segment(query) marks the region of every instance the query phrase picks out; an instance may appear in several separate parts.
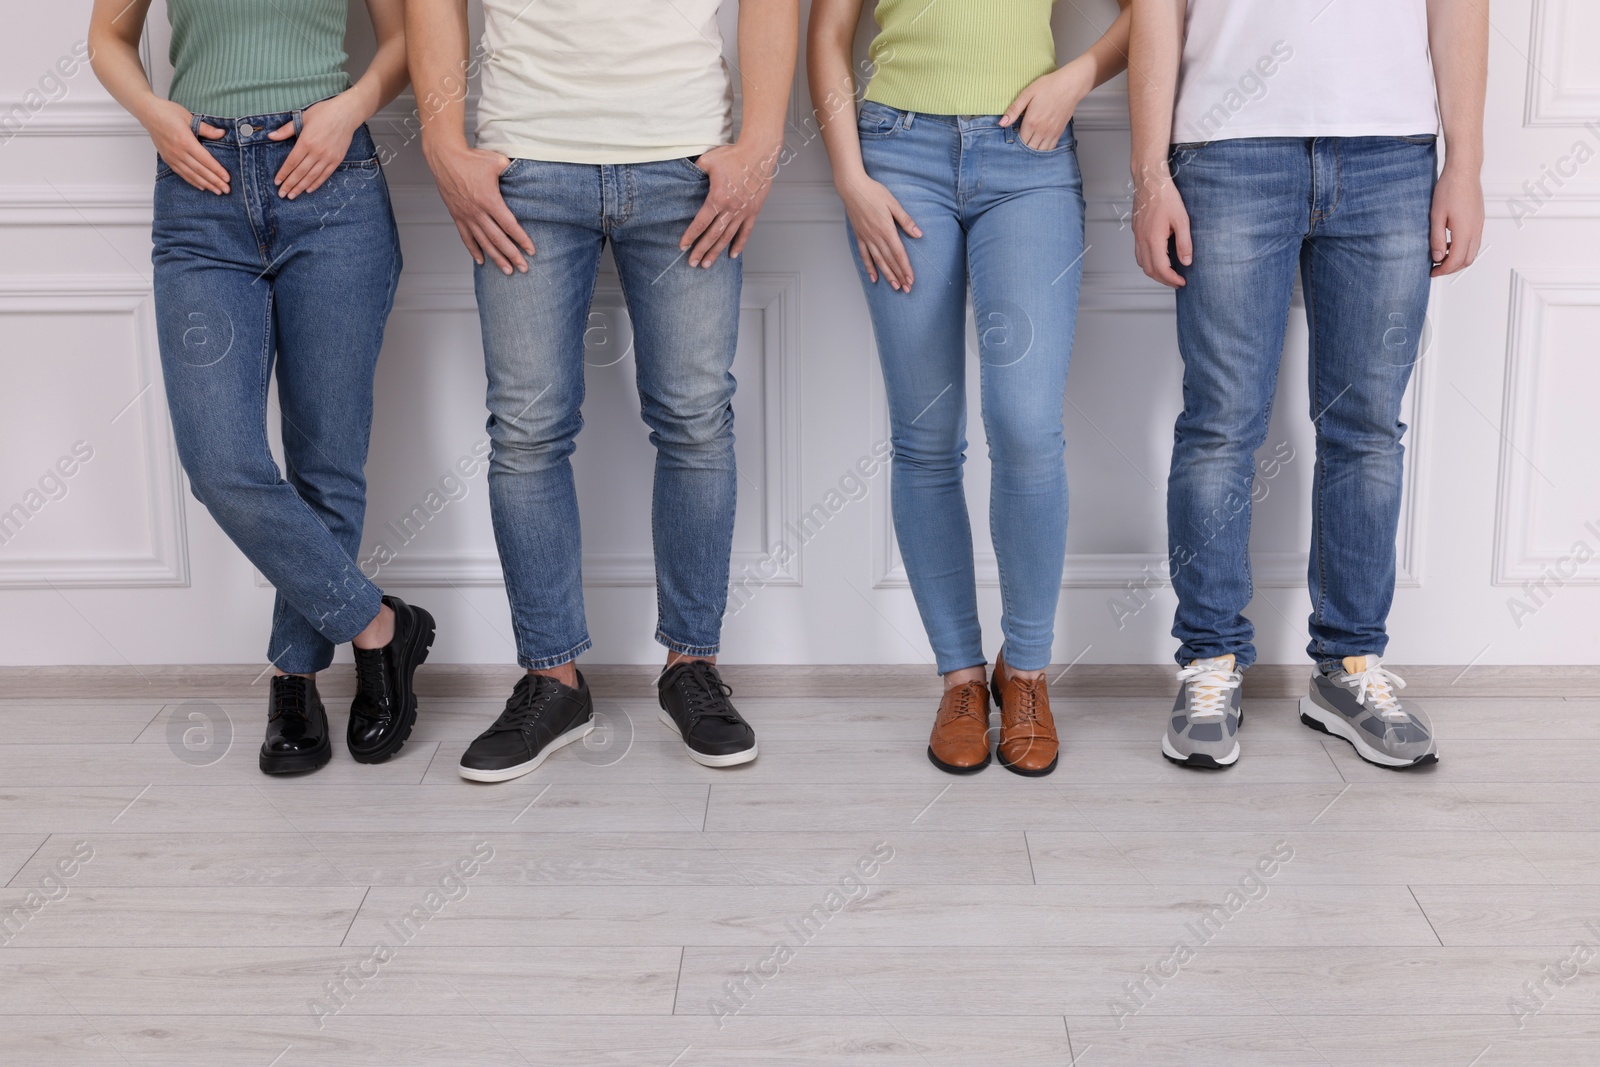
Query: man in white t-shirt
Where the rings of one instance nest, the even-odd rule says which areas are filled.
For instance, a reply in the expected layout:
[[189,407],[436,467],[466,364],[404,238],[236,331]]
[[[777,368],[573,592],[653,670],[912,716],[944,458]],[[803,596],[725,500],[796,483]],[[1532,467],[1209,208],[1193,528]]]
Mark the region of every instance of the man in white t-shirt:
[[[731,80],[717,18],[721,0],[482,0],[486,31],[469,57],[466,0],[407,0],[407,52],[423,125],[423,151],[462,239],[474,260],[488,382],[491,509],[523,676],[499,718],[462,755],[460,774],[476,781],[504,781],[533,771],[551,752],[593,730],[594,703],[575,661],[590,645],[583,604],[579,519],[570,458],[582,420],[585,336],[601,252],[610,243],[631,320],[641,410],[656,450],[652,526],[659,609],[655,638],[669,650],[657,687],[662,719],[697,763],[722,768],[756,759],[756,735],[733,706],[715,667],[728,584],[736,489],[732,403],[743,250],[767,193],[781,148],[798,41],[799,0],[738,0],[743,127],[733,135]],[[464,129],[466,85],[481,72],[476,145],[469,146]]]
[[[1295,277],[1303,282],[1310,339],[1310,413],[1316,428],[1308,654],[1318,663],[1300,716],[1306,725],[1349,741],[1363,759],[1388,768],[1412,767],[1438,759],[1432,727],[1422,710],[1397,695],[1404,682],[1382,665],[1395,577],[1395,542],[1402,488],[1401,404],[1424,328],[1431,279],[1464,270],[1477,256],[1485,217],[1480,179],[1488,29],[1483,0],[1135,0],[1130,73],[1137,260],[1148,276],[1177,289],[1178,339],[1184,366],[1184,409],[1177,422],[1168,494],[1169,566],[1179,603],[1174,624],[1181,685],[1162,744],[1167,759],[1190,766],[1220,768],[1237,761],[1241,672],[1254,662],[1253,628],[1243,613],[1253,594],[1247,549],[1256,451],[1265,441]],[[1436,142],[1441,123],[1447,152],[1440,173]]]

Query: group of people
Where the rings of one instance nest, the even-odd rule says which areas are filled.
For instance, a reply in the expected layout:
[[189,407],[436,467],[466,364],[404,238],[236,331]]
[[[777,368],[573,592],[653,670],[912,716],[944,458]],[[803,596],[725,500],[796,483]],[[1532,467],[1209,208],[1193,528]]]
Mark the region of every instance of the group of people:
[[[961,775],[997,762],[1021,776],[1050,775],[1060,758],[1047,687],[1069,514],[1062,417],[1085,248],[1085,206],[1072,117],[1091,89],[1128,70],[1135,258],[1146,275],[1174,289],[1184,379],[1166,505],[1180,685],[1160,748],[1180,765],[1222,769],[1239,759],[1240,679],[1254,659],[1248,543],[1255,453],[1264,444],[1296,274],[1305,296],[1316,451],[1309,573],[1312,680],[1303,720],[1384,767],[1410,767],[1437,759],[1432,727],[1385,665],[1402,473],[1401,404],[1422,335],[1431,279],[1469,267],[1479,250],[1487,19],[1473,0],[1121,0],[1117,19],[1086,51],[1058,65],[1049,0],[878,0],[867,63],[852,58],[864,0],[812,0],[807,48],[809,85],[873,326],[891,417],[893,526],[944,687],[927,752],[936,767]],[[715,0],[483,0],[483,40],[470,41],[467,0],[366,0],[378,48],[359,79],[345,73],[346,0],[168,0],[174,77],[167,98],[155,93],[136,51],[150,0],[96,0],[89,42],[100,81],[147,128],[157,150],[153,231],[154,290],[165,388],[180,457],[196,497],[277,591],[268,654],[273,670],[261,770],[302,773],[327,763],[333,744],[315,679],[341,643],[352,642],[358,683],[346,734],[353,759],[381,763],[402,747],[418,715],[414,678],[436,635],[431,614],[381,590],[359,567],[375,367],[402,264],[397,231],[368,119],[412,83],[422,124],[422,150],[475,269],[486,368],[492,519],[523,674],[501,714],[461,757],[460,775],[480,782],[517,778],[593,728],[594,701],[576,661],[591,645],[584,616],[578,507],[570,459],[582,421],[584,335],[602,251],[609,242],[634,330],[640,407],[656,451],[652,530],[664,665],[657,684],[662,719],[697,763],[720,768],[756,759],[757,740],[715,667],[727,595],[736,488],[732,403],[743,252],[780,162],[801,30],[799,0],[738,0],[739,129]],[[980,324],[995,316],[1026,329],[979,330],[980,406],[992,469],[989,524],[1000,576],[1002,646],[991,667],[984,652],[964,481],[968,299]],[[268,386],[276,372],[283,469],[268,448]],[[465,85],[482,77],[475,139],[465,132]]]

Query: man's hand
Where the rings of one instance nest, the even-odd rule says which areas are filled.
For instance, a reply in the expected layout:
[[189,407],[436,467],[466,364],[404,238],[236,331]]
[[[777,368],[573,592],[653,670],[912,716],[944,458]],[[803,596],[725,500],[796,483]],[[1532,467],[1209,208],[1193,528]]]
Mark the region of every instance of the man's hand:
[[1171,178],[1166,165],[1146,167],[1135,181],[1133,224],[1136,261],[1147,276],[1172,288],[1181,288],[1187,283],[1172,267],[1169,249],[1174,241],[1178,260],[1185,266],[1192,264],[1193,252],[1189,217],[1181,196]]
[[360,116],[359,106],[347,91],[306,108],[302,115],[302,128],[297,138],[293,122],[287,123],[268,134],[270,140],[279,141],[296,136],[296,143],[274,179],[280,197],[295,199],[300,193],[315,191],[332,175],[347,153],[354,133],[364,120]]
[[1485,208],[1481,182],[1477,173],[1458,168],[1453,170],[1447,161],[1434,192],[1431,213],[1431,253],[1434,266],[1430,276],[1436,278],[1458,273],[1474,263],[1480,251],[1485,221]]
[[689,251],[689,266],[709,268],[731,244],[731,257],[736,259],[743,250],[770,189],[782,146],[756,146],[742,143],[708,149],[694,163],[710,177],[710,188],[704,205],[691,222],[680,241],[680,248]]
[[485,149],[469,148],[464,145],[426,154],[441,196],[467,249],[476,263],[483,266],[487,255],[506,276],[515,270],[527,273],[526,257],[535,255],[535,245],[505,203],[499,187],[499,177],[511,164],[510,157]]

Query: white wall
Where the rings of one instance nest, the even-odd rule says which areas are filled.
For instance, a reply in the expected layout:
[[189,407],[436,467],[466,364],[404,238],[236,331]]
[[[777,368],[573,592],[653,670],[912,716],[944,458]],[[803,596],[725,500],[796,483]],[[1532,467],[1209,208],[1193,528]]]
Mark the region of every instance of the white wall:
[[[271,594],[185,489],[166,428],[149,293],[149,207],[154,151],[85,69],[58,83],[48,73],[84,36],[89,0],[67,0],[14,13],[0,42],[0,101],[22,105],[0,143],[0,511],[20,501],[77,441],[94,452],[0,551],[0,662],[15,664],[249,662],[262,658]],[[1507,602],[1582,541],[1600,553],[1600,472],[1594,441],[1600,376],[1600,123],[1600,40],[1600,9],[1589,0],[1501,0],[1495,5],[1486,179],[1490,217],[1483,260],[1465,276],[1436,284],[1427,344],[1410,401],[1409,492],[1401,538],[1402,583],[1392,621],[1392,657],[1410,663],[1600,663],[1600,563],[1589,563],[1518,620]],[[1163,485],[1180,382],[1170,295],[1136,273],[1126,222],[1126,106],[1115,86],[1086,105],[1078,126],[1091,206],[1083,310],[1066,411],[1074,513],[1056,649],[1058,662],[1168,662],[1171,591],[1153,587],[1141,609],[1126,583],[1145,584],[1164,554]],[[741,475],[735,570],[757,566],[799,515],[820,503],[887,432],[870,330],[820,143],[806,140],[804,85],[794,92],[796,160],[784,169],[747,256],[737,409]],[[416,144],[381,120],[373,128],[399,155],[389,171],[408,263],[379,374],[367,543],[378,541],[483,434],[482,371],[468,260],[431,187]],[[740,662],[928,662],[928,651],[889,531],[887,474],[880,474],[728,623],[725,658]],[[614,282],[603,279],[593,321],[588,421],[578,452],[594,662],[654,662],[648,523],[649,448],[634,398],[625,319]],[[381,581],[440,617],[439,661],[510,662],[513,651],[481,476],[385,568]],[[1255,527],[1262,660],[1300,663],[1308,604],[1303,581],[1311,459],[1301,325],[1291,333],[1270,447],[1286,441],[1297,455],[1269,484]],[[1082,0],[1057,10],[1061,51],[1081,46],[1113,16],[1114,0]],[[974,419],[970,501],[975,516],[986,509],[982,434]],[[999,612],[991,556],[981,598],[993,653]],[[151,47],[164,84],[165,17],[158,2],[151,20]],[[362,53],[367,23],[355,4],[351,51]]]

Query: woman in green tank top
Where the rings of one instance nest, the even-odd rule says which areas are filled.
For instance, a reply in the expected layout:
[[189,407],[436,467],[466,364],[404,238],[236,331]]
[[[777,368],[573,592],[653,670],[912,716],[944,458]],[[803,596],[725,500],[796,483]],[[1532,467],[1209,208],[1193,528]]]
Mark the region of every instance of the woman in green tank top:
[[[1085,248],[1082,182],[1069,120],[1088,92],[1125,68],[1130,34],[1129,0],[1095,0],[1111,24],[1090,48],[1058,69],[1051,20],[1054,0],[877,0],[865,98],[857,112],[851,51],[864,0],[813,0],[808,53],[810,84],[874,329],[891,417],[893,522],[905,569],[945,688],[927,750],[932,763],[951,774],[973,773],[990,764],[990,693],[999,705],[1001,726],[993,757],[1016,774],[1041,777],[1057,767],[1059,746],[1043,670],[1051,661],[1068,526],[1062,414]],[[979,620],[975,555],[962,478],[965,448],[968,291],[976,323],[982,413],[991,464],[989,521],[1003,641],[990,678]]]
[[[403,0],[366,0],[379,44],[373,61],[354,83],[344,70],[347,0],[167,0],[174,74],[169,99],[156,95],[136,52],[150,0],[95,0],[89,36],[94,68],[105,86],[148,130],[157,152],[152,234],[154,299],[165,390],[176,444],[194,496],[277,591],[266,652],[275,675],[259,768],[267,774],[314,771],[332,756],[328,722],[314,682],[340,642],[353,643],[359,683],[346,734],[350,755],[359,762],[380,763],[399,751],[417,713],[411,677],[434,637],[431,616],[379,590],[371,559],[358,562],[365,506],[364,468],[371,428],[375,366],[401,266],[398,237],[376,148],[365,122],[407,84]],[[268,445],[269,383],[275,375],[282,428],[283,470]]]

